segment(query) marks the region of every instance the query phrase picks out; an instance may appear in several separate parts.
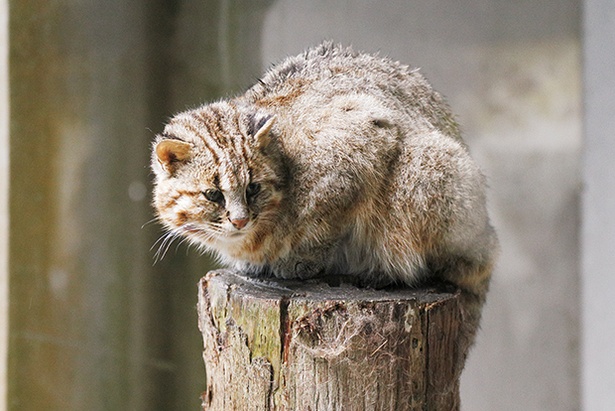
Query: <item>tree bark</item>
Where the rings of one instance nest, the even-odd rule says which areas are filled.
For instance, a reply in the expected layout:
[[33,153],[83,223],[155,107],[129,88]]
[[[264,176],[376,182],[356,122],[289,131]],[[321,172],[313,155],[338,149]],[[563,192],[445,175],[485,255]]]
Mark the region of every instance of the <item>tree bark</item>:
[[459,410],[459,381],[458,358],[462,353],[456,342],[460,320],[459,293],[437,288],[380,290],[360,288],[344,283],[333,285],[320,281],[257,280],[245,278],[226,270],[210,272],[199,284],[199,326],[203,335],[207,385],[202,401],[204,410],[308,410],[312,411],[353,410],[388,410],[393,411],[416,410]]

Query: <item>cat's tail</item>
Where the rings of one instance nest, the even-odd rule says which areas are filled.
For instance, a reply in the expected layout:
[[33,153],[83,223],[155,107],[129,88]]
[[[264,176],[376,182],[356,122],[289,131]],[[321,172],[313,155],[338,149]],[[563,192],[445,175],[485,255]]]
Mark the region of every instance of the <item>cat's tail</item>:
[[495,258],[498,252],[497,239],[493,238],[493,242],[488,255],[481,258],[456,257],[448,260],[445,266],[440,266],[435,272],[437,278],[453,285],[460,291],[461,320],[458,343],[460,346],[459,373],[463,367],[468,353],[475,340],[480,325],[482,310],[485,303],[495,263]]

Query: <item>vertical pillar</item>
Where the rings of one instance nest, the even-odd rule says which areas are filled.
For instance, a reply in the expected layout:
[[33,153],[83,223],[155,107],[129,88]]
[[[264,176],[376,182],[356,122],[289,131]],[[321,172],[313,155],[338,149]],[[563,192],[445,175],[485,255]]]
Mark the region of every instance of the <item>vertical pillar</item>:
[[612,112],[615,104],[615,4],[609,0],[585,0],[584,5],[584,93],[585,110],[584,127],[585,134],[582,248],[583,325],[582,332],[582,393],[583,409],[589,411],[606,411],[612,409],[615,399],[615,358],[613,347],[615,336],[615,300],[613,296],[615,289],[615,277],[613,273],[615,262],[615,160],[615,117]]
[[[34,409],[57,410],[106,410],[187,409],[197,407],[205,373],[199,359],[202,346],[196,324],[194,284],[211,266],[207,259],[172,253],[154,267],[150,248],[160,233],[157,224],[145,224],[153,218],[149,197],[149,169],[150,141],[171,114],[246,86],[258,76],[261,63],[258,42],[264,6],[271,0],[249,1],[242,0],[132,1],[58,0],[51,2],[8,0],[9,37],[10,133],[2,134],[11,150],[0,153],[0,194],[8,190],[7,212],[0,207],[0,248],[5,233],[9,283],[8,300],[8,408],[12,410]],[[1,229],[10,214],[10,231]],[[0,294],[4,283],[0,265]],[[10,153],[10,188],[7,179]]]
[[0,0],[0,411],[6,411],[7,363],[8,339],[8,277],[8,256],[9,222],[8,213],[9,167],[9,151],[5,148],[9,147],[9,132],[8,119],[9,113],[8,88],[8,0]]
[[145,38],[143,17],[145,2],[66,0],[47,2],[21,0],[9,2],[10,48],[10,166],[9,319],[8,404],[11,410],[36,409],[56,410],[147,409],[147,361],[145,340],[147,280],[151,263],[148,255],[149,241],[140,226],[151,217],[147,197],[147,151],[150,135],[146,128]]

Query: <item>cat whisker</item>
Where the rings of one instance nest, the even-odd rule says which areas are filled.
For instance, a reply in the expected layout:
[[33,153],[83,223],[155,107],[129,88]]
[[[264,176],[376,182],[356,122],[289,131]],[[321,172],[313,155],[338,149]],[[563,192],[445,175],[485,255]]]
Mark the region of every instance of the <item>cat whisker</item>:
[[154,264],[155,264],[163,259],[175,239],[180,238],[180,234],[175,230],[170,230],[159,238],[150,249],[151,251],[158,243],[158,249],[154,255]]
[[160,218],[156,217],[155,217],[150,220],[144,223],[141,227],[141,229],[143,229],[150,224],[155,222]]
[[154,265],[163,259],[164,255],[166,254],[166,250],[163,249],[167,246],[165,245],[169,240],[169,236],[165,236],[163,242],[162,242],[157,250],[154,255],[154,261],[153,263]]
[[225,231],[222,226],[218,225],[214,223],[210,223],[206,229],[196,227],[192,224],[186,224],[180,227],[183,230],[192,234],[200,237],[204,237],[209,240],[214,238],[214,235],[222,235]]
[[176,254],[179,249],[180,246],[185,243],[188,243],[189,246],[192,246],[193,244],[193,240],[192,240],[188,237],[183,237],[180,242],[176,245]]
[[158,245],[164,239],[165,239],[168,234],[169,233],[165,233],[159,237],[152,245],[149,250],[149,251],[153,251],[157,244]]
[[160,236],[154,243],[150,248],[150,252],[151,251],[160,243],[163,243],[167,240],[169,236],[171,236],[175,235],[173,231],[171,230],[169,231],[167,231]]

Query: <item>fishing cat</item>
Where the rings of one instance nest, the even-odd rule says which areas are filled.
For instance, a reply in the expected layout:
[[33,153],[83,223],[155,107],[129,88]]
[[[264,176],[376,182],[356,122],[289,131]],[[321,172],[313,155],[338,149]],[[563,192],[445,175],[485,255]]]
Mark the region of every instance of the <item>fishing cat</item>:
[[360,53],[332,43],[324,43],[272,68],[242,96],[209,104],[175,115],[153,142],[152,167],[155,173],[154,202],[158,217],[168,230],[168,239],[181,236],[216,254],[222,262],[251,275],[268,275],[283,278],[308,278],[326,274],[356,275],[367,286],[400,283],[414,285],[431,278],[451,282],[461,290],[464,321],[462,336],[468,346],[474,338],[494,262],[498,242],[486,211],[485,178],[469,154],[449,107],[417,70],[379,56]]

